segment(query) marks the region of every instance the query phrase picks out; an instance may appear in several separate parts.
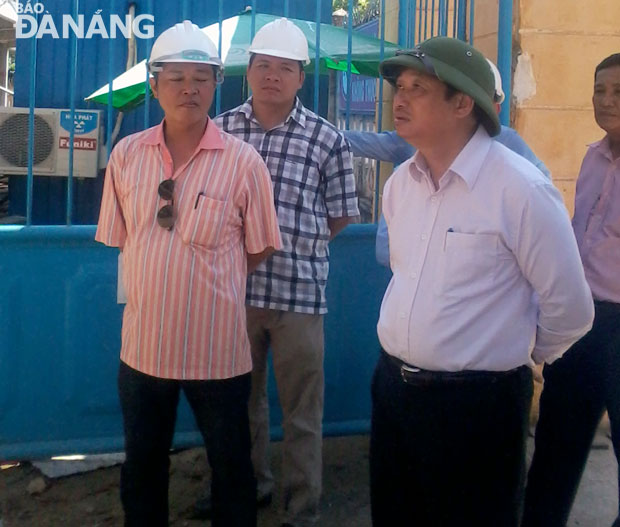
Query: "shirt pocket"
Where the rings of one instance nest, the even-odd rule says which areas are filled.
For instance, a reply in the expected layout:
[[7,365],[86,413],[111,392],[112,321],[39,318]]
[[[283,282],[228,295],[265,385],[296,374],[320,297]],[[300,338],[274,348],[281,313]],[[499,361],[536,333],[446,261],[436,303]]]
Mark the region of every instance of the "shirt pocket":
[[453,298],[464,299],[486,293],[494,286],[499,259],[499,237],[495,234],[482,234],[460,233],[448,231],[445,236],[442,258],[440,263],[439,292],[442,296]]
[[184,221],[180,222],[179,228],[182,239],[186,244],[210,250],[215,250],[223,243],[224,233],[227,223],[227,202],[214,199],[204,195],[200,195],[196,202],[196,206],[189,211]]

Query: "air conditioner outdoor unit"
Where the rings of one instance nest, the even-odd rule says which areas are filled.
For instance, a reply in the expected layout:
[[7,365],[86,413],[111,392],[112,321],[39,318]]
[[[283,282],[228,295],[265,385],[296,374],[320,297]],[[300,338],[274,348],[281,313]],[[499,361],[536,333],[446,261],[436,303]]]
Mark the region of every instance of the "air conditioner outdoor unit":
[[[69,176],[69,152],[71,124],[71,111],[67,109],[51,109],[35,108],[34,129],[33,174],[44,176]],[[27,174],[28,160],[29,108],[8,107],[10,108],[0,108],[0,174]],[[97,176],[98,156],[100,141],[100,111],[86,110],[74,110],[74,139],[73,176],[81,178],[93,178]]]

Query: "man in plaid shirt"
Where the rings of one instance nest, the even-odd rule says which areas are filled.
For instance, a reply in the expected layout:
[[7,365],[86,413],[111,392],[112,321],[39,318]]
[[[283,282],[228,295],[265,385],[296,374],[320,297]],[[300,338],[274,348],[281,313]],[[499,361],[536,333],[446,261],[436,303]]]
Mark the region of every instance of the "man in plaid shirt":
[[317,524],[321,489],[323,393],[324,389],[323,356],[324,351],[323,316],[327,311],[325,293],[329,264],[328,242],[355,217],[359,215],[350,150],[344,138],[333,125],[305,108],[296,96],[304,81],[303,66],[309,63],[307,41],[301,30],[287,19],[280,19],[265,26],[258,31],[249,50],[251,54],[247,77],[253,95],[244,104],[217,117],[216,122],[223,130],[253,145],[263,158],[271,174],[283,248],[259,266],[249,278],[247,285],[247,316],[253,363],[250,417],[253,441],[253,461],[258,483],[258,501],[270,502],[273,479],[268,460],[269,430],[267,390],[267,353],[270,346],[273,353],[273,363],[283,415],[283,525],[305,526]]

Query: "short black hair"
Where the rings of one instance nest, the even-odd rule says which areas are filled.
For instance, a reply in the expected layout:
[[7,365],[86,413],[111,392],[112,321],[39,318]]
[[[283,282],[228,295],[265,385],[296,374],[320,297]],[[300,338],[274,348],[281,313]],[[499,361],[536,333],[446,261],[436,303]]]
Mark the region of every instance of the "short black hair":
[[602,70],[610,68],[616,66],[620,66],[620,53],[616,53],[607,57],[602,61],[598,64],[595,70],[595,80],[598,73]]
[[452,86],[448,84],[444,83],[445,87],[445,91],[444,96],[445,100],[449,100],[453,98],[457,93],[461,93],[461,92]]
[[[248,64],[248,68],[251,66],[254,60],[257,53],[250,53],[249,63]],[[297,61],[300,69],[300,74],[303,70],[304,72],[304,65],[302,61]]]
[[[477,124],[483,124],[488,131],[489,128],[489,119],[485,112],[480,108],[478,104],[474,104],[473,111],[473,115]],[[463,93],[452,86],[448,84],[444,83],[445,87],[445,91],[444,96],[447,101],[451,99],[459,93]]]

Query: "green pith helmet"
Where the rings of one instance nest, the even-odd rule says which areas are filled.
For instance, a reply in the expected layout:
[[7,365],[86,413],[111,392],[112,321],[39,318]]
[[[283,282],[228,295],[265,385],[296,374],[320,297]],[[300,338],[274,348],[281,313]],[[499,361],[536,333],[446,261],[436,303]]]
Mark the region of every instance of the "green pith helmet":
[[385,60],[380,65],[380,72],[387,81],[394,85],[398,76],[404,68],[408,68],[432,75],[453,88],[471,97],[484,115],[483,124],[490,136],[499,134],[501,127],[494,103],[495,87],[494,76],[485,57],[477,50],[468,44],[457,39],[445,37],[435,37],[425,41],[411,50],[399,50],[395,56]]

